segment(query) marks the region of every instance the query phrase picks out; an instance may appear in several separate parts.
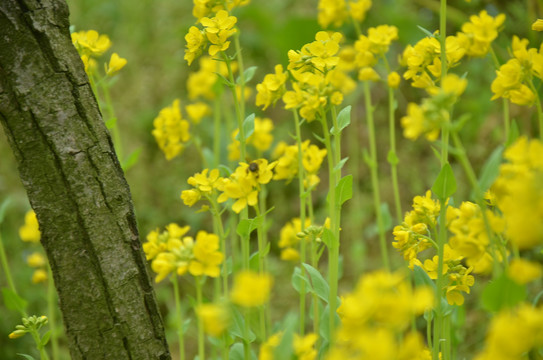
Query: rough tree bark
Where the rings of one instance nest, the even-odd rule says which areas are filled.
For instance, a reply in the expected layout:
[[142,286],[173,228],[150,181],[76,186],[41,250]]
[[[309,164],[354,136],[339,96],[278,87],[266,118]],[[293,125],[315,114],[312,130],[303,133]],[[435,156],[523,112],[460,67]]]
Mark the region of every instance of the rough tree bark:
[[162,322],[140,244],[130,193],[78,54],[72,45],[69,33],[68,7],[64,0],[0,0],[0,119],[17,161],[21,178],[39,221],[43,244],[52,268],[72,359],[170,359]]

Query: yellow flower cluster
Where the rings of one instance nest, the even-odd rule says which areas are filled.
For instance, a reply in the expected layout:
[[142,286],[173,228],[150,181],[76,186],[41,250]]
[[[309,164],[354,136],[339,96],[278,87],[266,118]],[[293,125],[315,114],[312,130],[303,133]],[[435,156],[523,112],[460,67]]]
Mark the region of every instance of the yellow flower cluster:
[[232,210],[237,213],[249,205],[256,206],[258,202],[258,193],[262,185],[269,183],[273,175],[272,169],[276,166],[276,162],[268,163],[267,159],[257,159],[249,164],[245,163],[240,163],[236,170],[232,173],[230,177],[223,180],[218,188],[222,193],[218,199],[219,204],[230,199],[236,200],[232,206]]
[[[41,234],[37,218],[35,213],[33,210],[29,210],[25,215],[25,222],[19,229],[19,236],[22,241],[34,243],[36,244],[40,242]],[[27,257],[27,264],[31,267],[36,269],[33,274],[32,279],[32,283],[39,283],[47,281],[48,277],[46,268],[47,266],[47,261],[44,255],[40,252],[36,251]]]
[[223,334],[230,324],[231,320],[230,312],[228,308],[225,304],[207,303],[206,304],[202,304],[196,307],[196,313],[198,318],[202,320],[205,332],[210,335],[217,337]]
[[212,277],[218,277],[220,273],[219,265],[224,261],[224,255],[219,250],[219,239],[217,235],[203,231],[198,232],[195,239],[185,235],[189,230],[189,226],[181,227],[173,223],[167,226],[166,230],[160,233],[158,230],[151,231],[147,237],[147,242],[143,244],[144,251],[148,260],[151,260],[151,268],[157,273],[156,282],[160,282],[171,273],[175,273],[180,276],[184,274],[188,271],[192,276],[201,276],[206,275]]
[[249,0],[193,0],[193,16],[200,20],[205,17],[213,13],[217,13],[219,10],[223,10],[232,11],[236,7],[248,5],[251,1]]
[[288,75],[283,69],[282,65],[279,64],[275,66],[275,74],[269,74],[265,75],[262,83],[257,84],[256,88],[257,90],[256,102],[256,106],[262,106],[264,110],[272,104],[275,105],[276,101],[281,98],[285,91],[285,83],[288,77]]
[[359,70],[358,79],[364,81],[378,81],[380,78],[376,71],[372,68],[377,62],[380,56],[382,56],[389,51],[388,50],[392,41],[398,39],[398,30],[395,26],[383,25],[376,27],[368,28],[368,35],[360,35],[357,41],[355,42],[354,47],[356,53],[354,63]]
[[501,165],[499,176],[491,188],[496,198],[496,203],[503,216],[505,223],[505,233],[508,239],[519,249],[530,249],[543,244],[543,198],[543,156],[543,143],[537,139],[529,140],[525,137],[521,137],[504,152],[504,158],[508,161]]
[[195,26],[191,26],[185,38],[187,43],[184,58],[190,66],[193,61],[205,51],[209,41],[210,45],[208,50],[209,56],[214,56],[219,52],[227,50],[230,44],[228,40],[236,31],[234,27],[237,21],[236,16],[230,16],[226,10],[219,10],[213,18],[205,17],[200,18],[199,21],[204,28],[201,30]]
[[153,122],[154,127],[152,134],[163,152],[167,160],[171,160],[180,154],[191,137],[189,131],[190,125],[188,121],[182,118],[179,99],[175,99],[171,106],[163,108]]
[[[313,360],[317,358],[317,352],[315,347],[318,337],[315,333],[310,333],[303,336],[294,333],[293,345],[294,355],[291,359],[302,360]],[[261,345],[258,360],[275,360],[274,351],[279,346],[284,333],[280,332],[271,336]]]
[[[104,34],[100,34],[94,30],[71,33],[72,42],[78,51],[85,66],[85,70],[89,75],[95,71],[96,66],[96,62],[95,58],[102,56],[111,46],[111,42],[108,36]],[[127,64],[127,60],[120,57],[117,53],[113,53],[110,58],[109,63],[104,64],[106,76],[112,76],[120,70]]]
[[320,0],[318,6],[318,23],[323,28],[327,28],[331,25],[335,27],[339,27],[351,18],[355,21],[361,22],[365,19],[367,11],[372,7],[372,0]]
[[[274,180],[286,180],[289,182],[298,175],[299,166],[298,163],[298,145],[288,145],[284,142],[280,142],[276,147],[274,151],[273,157],[277,159],[277,163],[275,170]],[[304,186],[309,189],[314,189],[316,185],[321,181],[317,174],[327,153],[327,149],[321,149],[307,140],[302,143],[302,163],[306,173]]]
[[470,22],[463,24],[462,29],[462,33],[459,33],[458,36],[465,36],[466,55],[470,56],[481,57],[486,55],[490,51],[491,43],[497,38],[498,33],[506,18],[504,14],[498,14],[495,18],[489,15],[486,10],[482,10],[478,16],[473,14],[470,18]]
[[343,101],[343,95],[352,92],[357,85],[344,72],[337,67],[340,60],[338,54],[342,37],[340,33],[328,33],[320,30],[315,37],[315,41],[304,45],[300,51],[290,50],[288,54],[289,62],[288,68],[293,78],[292,90],[286,91],[282,97],[286,109],[299,109],[300,115],[309,122],[313,121],[318,113],[328,105],[340,105]]
[[269,301],[273,280],[272,276],[266,273],[257,273],[249,270],[245,270],[236,273],[234,277],[233,286],[230,295],[231,302],[237,305],[248,308],[260,306],[265,304]]
[[[463,305],[464,300],[462,292],[470,293],[470,288],[474,283],[474,278],[471,274],[476,266],[478,274],[491,272],[493,259],[491,255],[490,241],[487,236],[480,208],[476,204],[465,202],[458,208],[450,206],[447,209],[447,227],[453,235],[445,245],[443,263],[443,275],[447,277],[446,296],[449,304]],[[419,266],[426,272],[431,279],[438,279],[438,255],[422,261],[417,256],[424,250],[437,247],[433,239],[437,239],[437,221],[440,211],[440,203],[432,198],[431,191],[427,191],[424,197],[416,196],[413,202],[413,210],[407,213],[402,224],[395,227],[393,231],[394,239],[392,245],[402,253],[405,260],[409,261],[409,267]],[[494,232],[500,233],[503,229],[503,221],[488,210],[487,214]],[[464,259],[468,266],[463,265]]]
[[210,172],[209,169],[204,169],[201,173],[197,173],[189,178],[186,182],[194,188],[192,189],[182,191],[181,198],[186,206],[193,206],[203,195],[206,196],[211,195],[214,190],[222,187],[225,179],[219,176],[220,174],[218,169],[212,169]]
[[[451,207],[447,207],[447,218],[448,228],[452,235],[449,240],[450,246],[464,256],[468,267],[472,267],[474,273],[485,274],[491,273],[493,261],[492,253],[499,255],[499,249],[495,248],[491,251],[491,244],[484,222],[481,209],[477,204],[470,202],[462,202],[459,208]],[[503,232],[504,228],[504,223],[502,218],[494,214],[494,212],[487,210],[486,215],[493,232],[499,234]]]
[[[214,61],[210,56],[202,56],[199,61],[199,70],[195,72],[191,72],[188,77],[186,86],[188,91],[188,95],[189,99],[193,100],[197,98],[202,97],[208,100],[213,100],[216,96],[214,89],[216,83],[220,76],[224,77],[228,77],[228,70],[226,64],[223,62]],[[237,62],[233,61],[230,65],[234,74],[238,67]]]
[[[246,144],[249,144],[255,148],[259,154],[269,149],[273,141],[272,131],[274,127],[272,120],[268,118],[255,117],[254,122],[254,131],[250,136],[246,138]],[[234,161],[240,159],[240,142],[236,138],[240,131],[237,129],[231,133],[232,142],[228,146],[228,159]]]
[[526,359],[533,358],[527,354],[533,349],[534,358],[538,358],[537,352],[543,345],[543,308],[536,308],[528,304],[522,304],[514,309],[507,309],[503,310],[493,318],[488,331],[483,352],[476,356],[474,360],[497,360]]
[[521,39],[514,35],[512,43],[512,50],[513,58],[503,64],[496,73],[497,75],[491,85],[491,89],[494,94],[492,100],[499,98],[505,98],[516,104],[529,106],[533,105],[537,98],[536,90],[533,84],[533,76],[543,80],[543,45],[539,50],[535,48],[527,48],[529,43],[528,39]]
[[376,271],[363,276],[352,293],[342,297],[341,305],[337,311],[342,321],[341,326],[337,331],[335,343],[326,356],[326,360],[363,359],[382,360],[389,359],[431,359],[430,353],[424,344],[422,336],[415,332],[406,332],[413,317],[421,314],[434,306],[433,290],[426,288],[418,288],[413,290],[406,276],[401,273],[390,273],[383,271]]
[[406,116],[402,117],[401,124],[404,130],[403,134],[407,139],[415,140],[423,134],[428,141],[435,141],[438,137],[443,124],[450,121],[450,111],[454,103],[458,101],[458,97],[463,93],[467,85],[467,80],[461,78],[454,74],[447,74],[441,83],[441,87],[430,86],[426,89],[432,96],[423,100],[421,105],[414,103],[409,103]]
[[9,336],[10,339],[14,339],[19,338],[30,332],[33,335],[48,323],[48,319],[46,315],[38,316],[33,315],[31,316],[22,318],[22,325],[16,325],[16,330],[10,333]]

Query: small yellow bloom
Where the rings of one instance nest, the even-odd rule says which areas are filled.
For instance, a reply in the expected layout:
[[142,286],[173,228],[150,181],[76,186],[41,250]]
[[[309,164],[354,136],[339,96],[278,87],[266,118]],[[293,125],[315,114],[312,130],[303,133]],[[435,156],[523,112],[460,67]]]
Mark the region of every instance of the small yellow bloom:
[[526,284],[535,280],[539,278],[543,275],[543,267],[538,263],[522,259],[513,259],[510,264],[507,271],[507,275],[516,282],[520,284]]
[[218,277],[220,274],[220,270],[219,265],[223,262],[224,256],[219,250],[219,238],[217,235],[203,231],[199,231],[196,238],[196,242],[192,249],[195,258],[189,263],[189,272],[194,276],[206,275],[212,277]]
[[387,78],[387,82],[388,86],[394,89],[397,89],[399,86],[401,79],[400,75],[396,72],[394,71],[390,73]]
[[228,310],[224,305],[218,304],[213,304],[210,303],[206,304],[202,304],[196,308],[196,313],[198,317],[202,320],[204,327],[204,331],[208,334],[213,336],[218,337],[226,330],[230,323],[230,314]]
[[249,270],[239,272],[235,275],[233,287],[230,294],[231,301],[235,304],[244,307],[253,307],[260,306],[268,302],[273,282],[272,276],[268,274],[259,274]]
[[31,267],[40,267],[46,264],[46,260],[44,256],[40,253],[39,252],[35,252],[33,253],[27,257],[27,264]]
[[40,241],[41,235],[39,228],[38,221],[35,213],[33,210],[29,210],[25,216],[25,224],[19,228],[19,235],[22,241],[36,243]]
[[41,283],[47,281],[48,277],[47,273],[45,270],[41,269],[38,269],[34,271],[32,278],[32,283],[37,284],[37,283]]
[[106,75],[111,76],[112,76],[117,72],[123,68],[127,63],[127,61],[125,58],[121,58],[117,53],[113,53],[110,58],[109,65],[106,64],[105,67]]
[[9,338],[11,339],[15,339],[23,336],[28,332],[24,330],[15,330],[9,334]]
[[543,19],[537,19],[532,25],[532,30],[537,31],[543,31]]
[[100,56],[110,48],[111,42],[108,36],[103,34],[101,36],[96,30],[91,30],[87,31],[82,31],[71,34],[72,42],[81,55],[85,54],[91,56]]
[[211,114],[212,112],[210,106],[203,102],[197,102],[197,103],[186,105],[185,108],[187,114],[192,123],[197,124],[199,124],[202,118]]
[[360,70],[358,74],[358,79],[362,81],[378,81],[380,78],[379,74],[372,68],[370,67],[365,67],[361,69]]

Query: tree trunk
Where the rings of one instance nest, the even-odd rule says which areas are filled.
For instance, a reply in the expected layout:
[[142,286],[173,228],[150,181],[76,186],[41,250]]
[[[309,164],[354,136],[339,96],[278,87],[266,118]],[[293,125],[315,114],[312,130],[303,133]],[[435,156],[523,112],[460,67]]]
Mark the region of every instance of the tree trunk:
[[72,359],[170,359],[162,322],[139,239],[130,193],[79,56],[71,42],[69,31],[68,8],[64,0],[0,0],[0,119],[17,161],[21,178],[39,221],[43,244],[53,272]]

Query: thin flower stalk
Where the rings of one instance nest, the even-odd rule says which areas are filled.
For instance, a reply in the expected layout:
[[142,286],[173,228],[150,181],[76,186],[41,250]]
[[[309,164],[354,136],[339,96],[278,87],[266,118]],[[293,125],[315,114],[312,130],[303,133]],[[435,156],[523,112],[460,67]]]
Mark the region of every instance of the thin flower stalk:
[[184,323],[183,318],[183,314],[181,306],[181,301],[179,293],[179,289],[178,278],[176,274],[174,274],[170,277],[173,287],[175,301],[177,322],[178,326],[177,335],[178,333],[179,352],[180,360],[185,360],[184,335],[184,331],[183,327]]
[[[198,326],[197,324],[198,330],[198,353],[199,359],[205,359],[205,340],[204,325],[201,317],[198,317]],[[196,292],[196,296],[197,308],[199,308],[203,305],[202,284],[204,279],[200,276],[195,276]]]
[[384,224],[380,207],[381,200],[380,197],[378,172],[376,139],[373,115],[373,108],[371,101],[370,85],[369,81],[365,81],[364,86],[366,114],[368,125],[370,151],[368,164],[370,168],[374,203],[374,210],[376,214],[378,231],[382,260],[384,269],[390,272],[390,266],[386,241],[385,236]]
[[59,348],[56,318],[57,301],[56,292],[53,279],[53,274],[51,268],[48,263],[47,268],[48,276],[47,293],[48,315],[48,321],[51,333],[50,339],[53,359],[59,359]]

